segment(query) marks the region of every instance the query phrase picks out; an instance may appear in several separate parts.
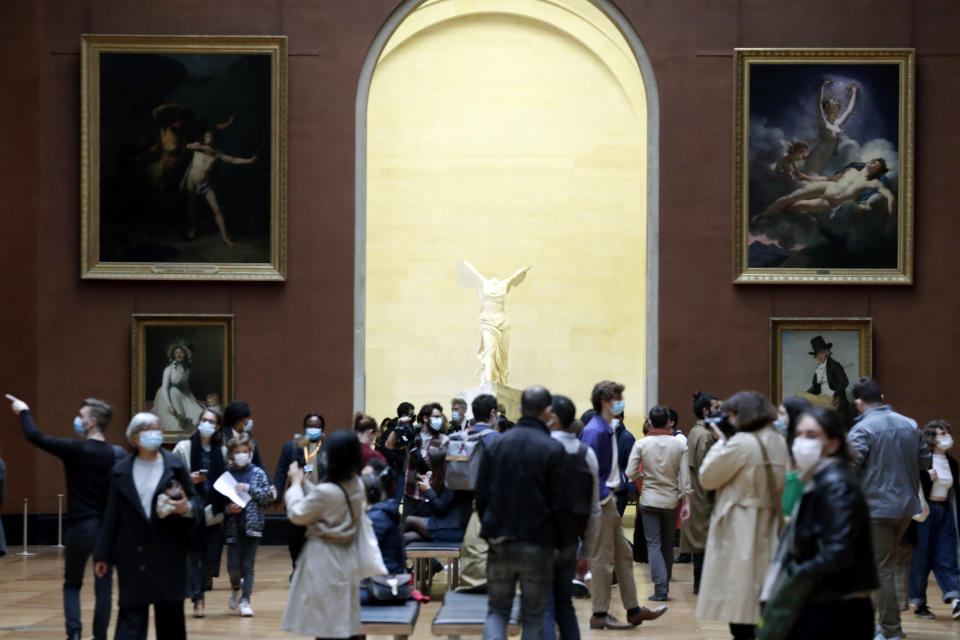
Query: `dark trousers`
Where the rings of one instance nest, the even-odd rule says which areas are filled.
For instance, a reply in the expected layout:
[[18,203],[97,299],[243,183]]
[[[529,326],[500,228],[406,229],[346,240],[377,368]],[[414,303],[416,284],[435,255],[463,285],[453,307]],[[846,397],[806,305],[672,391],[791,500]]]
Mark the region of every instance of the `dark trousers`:
[[642,519],[651,572],[651,579],[657,596],[667,596],[669,591],[669,578],[672,572],[674,532],[676,528],[677,516],[677,508],[665,509],[641,505],[639,508]]
[[517,583],[521,588],[520,609],[520,620],[522,627],[521,640],[542,640],[546,604],[552,584],[554,555],[552,546],[522,541],[508,541],[501,543],[490,543],[487,561],[488,609],[483,631],[483,640],[504,640],[507,636],[507,628]]
[[213,526],[196,528],[192,534],[189,555],[189,573],[191,596],[193,602],[204,600],[204,592],[212,589],[212,577],[218,573],[222,547],[221,526],[218,524]]
[[704,552],[692,553],[694,585],[693,589],[695,594],[699,594],[700,583],[703,569],[705,553]]
[[755,637],[755,632],[756,626],[754,625],[729,623],[729,627],[734,640],[753,640]]
[[291,524],[289,526],[287,544],[293,567],[296,568],[296,562],[305,544],[306,538],[306,527]]
[[952,510],[949,503],[929,501],[930,512],[928,517],[924,522],[916,524],[917,536],[917,543],[912,552],[909,577],[909,598],[913,605],[927,604],[926,591],[929,573],[932,570],[942,593],[943,602],[949,602],[955,598],[960,598],[960,569],[958,565],[956,541],[957,532]]
[[232,590],[240,590],[242,578],[242,600],[250,600],[254,581],[254,568],[259,538],[240,535],[235,542],[228,545],[227,560],[227,566]]
[[[186,635],[183,600],[160,602],[153,603],[156,638],[166,640],[186,640]],[[114,640],[143,640],[147,638],[149,615],[149,604],[118,608],[117,623]]]
[[882,635],[886,638],[902,637],[901,618],[895,583],[894,563],[895,549],[911,521],[911,517],[896,519],[886,519],[870,518],[871,538],[873,543],[874,559],[878,574],[879,588],[874,594],[874,603]]
[[[65,539],[63,601],[66,631],[68,637],[82,632],[80,596],[86,564],[95,547],[100,526],[100,518],[93,517],[72,523],[68,528]],[[93,623],[93,635],[96,640],[105,640],[110,618],[112,603],[112,565],[103,578],[94,578],[95,605]]]
[[808,603],[801,611],[788,640],[870,640],[874,639],[873,610],[870,598],[854,598],[847,600],[838,600],[819,603]]
[[555,640],[556,636],[555,625],[559,630],[560,640],[580,640],[580,634],[576,615],[572,600],[572,581],[576,570],[578,544],[574,543],[566,548],[558,550],[554,559],[554,565],[552,588],[547,604],[544,619],[543,640]]

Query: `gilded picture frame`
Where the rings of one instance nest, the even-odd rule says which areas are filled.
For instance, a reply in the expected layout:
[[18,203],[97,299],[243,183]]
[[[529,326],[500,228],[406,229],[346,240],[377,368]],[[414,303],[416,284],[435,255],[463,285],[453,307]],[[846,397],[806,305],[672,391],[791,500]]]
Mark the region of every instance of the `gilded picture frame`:
[[287,40],[285,36],[82,35],[81,56],[81,278],[92,279],[285,281],[287,245]]
[[192,434],[202,409],[212,407],[221,411],[234,397],[234,314],[132,314],[132,328],[131,407],[133,412],[149,411],[159,415],[166,442],[175,442]]
[[849,424],[856,415],[851,390],[858,378],[873,375],[873,327],[871,317],[810,318],[798,317],[771,317],[770,322],[771,381],[770,398],[777,407],[786,397],[801,396],[815,405],[838,410]]
[[859,284],[908,285],[913,283],[914,208],[914,49],[735,49],[733,281],[738,284]]

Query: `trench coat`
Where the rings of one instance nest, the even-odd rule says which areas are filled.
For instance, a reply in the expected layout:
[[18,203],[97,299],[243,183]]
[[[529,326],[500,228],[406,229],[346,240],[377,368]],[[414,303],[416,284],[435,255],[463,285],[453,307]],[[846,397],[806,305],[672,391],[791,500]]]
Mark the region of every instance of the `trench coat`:
[[352,518],[343,491],[335,483],[292,485],[284,495],[288,517],[293,524],[306,527],[307,541],[296,562],[281,629],[298,635],[326,638],[346,638],[361,635],[360,575],[357,558],[357,536],[361,518],[365,517],[365,494],[360,477],[343,482],[353,513]]
[[[710,449],[700,468],[700,481],[705,489],[717,491],[711,517],[696,617],[740,624],[756,624],[760,614],[759,597],[766,572],[776,552],[780,524],[777,507],[783,491],[788,453],[784,438],[769,425],[755,432],[739,432],[725,442],[718,442]],[[776,495],[770,496],[769,482],[757,437],[763,442],[770,460],[776,488]]]
[[689,553],[701,553],[705,550],[711,513],[713,505],[712,499],[708,492],[701,484],[699,474],[700,467],[710,449],[717,440],[711,430],[707,428],[701,418],[690,430],[687,443],[688,447],[688,458],[691,494],[691,514],[689,519],[681,525],[680,552]]

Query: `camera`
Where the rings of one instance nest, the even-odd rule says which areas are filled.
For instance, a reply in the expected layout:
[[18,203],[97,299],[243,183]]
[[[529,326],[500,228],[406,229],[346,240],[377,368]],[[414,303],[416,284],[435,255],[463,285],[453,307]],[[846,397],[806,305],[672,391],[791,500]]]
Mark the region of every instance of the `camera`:
[[417,439],[420,431],[418,427],[411,422],[398,422],[398,423],[394,430],[397,446],[404,449],[414,443]]
[[720,411],[713,411],[704,420],[705,423],[709,425],[716,425],[719,430],[728,438],[732,436],[736,433],[735,426],[731,425],[725,413]]

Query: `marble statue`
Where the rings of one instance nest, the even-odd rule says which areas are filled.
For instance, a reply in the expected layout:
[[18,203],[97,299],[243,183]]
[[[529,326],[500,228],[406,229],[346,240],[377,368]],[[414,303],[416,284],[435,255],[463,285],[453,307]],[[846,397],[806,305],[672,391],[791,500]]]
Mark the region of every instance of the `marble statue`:
[[462,286],[475,289],[481,300],[481,312],[479,317],[481,325],[481,336],[477,357],[481,361],[480,375],[482,384],[493,382],[507,384],[509,372],[508,368],[509,326],[505,309],[506,296],[512,288],[521,283],[530,267],[525,266],[505,280],[484,277],[469,262],[463,261],[457,267],[457,280]]

